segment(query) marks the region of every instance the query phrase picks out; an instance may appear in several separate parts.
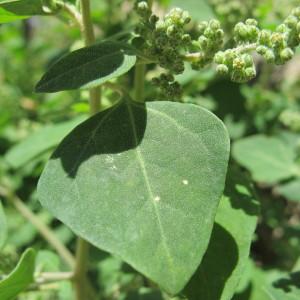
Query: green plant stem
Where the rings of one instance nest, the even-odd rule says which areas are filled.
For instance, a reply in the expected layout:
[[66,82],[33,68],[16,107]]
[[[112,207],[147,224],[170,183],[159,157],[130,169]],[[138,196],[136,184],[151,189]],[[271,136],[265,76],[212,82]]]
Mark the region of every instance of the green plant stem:
[[[256,49],[257,45],[257,43],[251,43],[253,44],[242,45],[232,49],[234,51],[236,51],[240,53],[244,53],[248,52],[253,51]],[[187,53],[187,54],[183,56],[183,59],[188,62],[194,62],[196,61],[203,56],[203,53],[201,52],[196,52],[194,53]]]
[[72,272],[43,272],[45,273],[40,273],[35,280],[35,284],[41,285],[43,284],[47,284],[53,282],[68,280],[69,280],[73,279],[74,275],[74,273]]
[[24,203],[20,198],[4,187],[0,187],[0,194],[8,200],[16,209],[21,215],[33,225],[34,225],[37,230],[41,235],[56,251],[59,255],[72,270],[75,265],[75,260],[72,254],[56,236],[48,226],[43,223]]
[[63,1],[64,2],[58,2],[59,6],[60,4],[63,10],[64,9],[67,14],[73,19],[80,29],[82,33],[83,31],[83,22],[81,13],[77,10],[76,6],[73,5],[69,3],[67,3]]
[[[81,7],[82,21],[82,33],[84,40],[86,46],[90,46],[95,43],[95,35],[94,33],[90,10],[90,0],[80,0]],[[98,87],[96,88],[90,89],[90,111],[92,115],[100,111],[100,107],[101,89],[102,88]]]
[[[87,280],[88,263],[89,253],[89,244],[82,238],[78,237],[76,251],[76,263],[74,273],[74,280],[76,292],[76,300],[82,300],[93,299],[93,294],[92,289]],[[92,23],[90,9],[90,0],[80,0],[83,27],[82,28],[82,33],[85,44],[87,46],[94,44],[95,40],[95,36]],[[100,87],[96,88],[90,89],[90,114],[93,115],[100,111],[100,104],[101,92]]]
[[88,292],[87,289],[87,276],[86,276],[88,269],[89,246],[89,245],[84,239],[80,238],[79,237],[77,241],[76,254],[76,266],[74,272],[74,276],[76,291],[76,299],[78,300],[82,300],[87,299]]
[[138,64],[135,66],[134,85],[134,100],[138,102],[144,102],[144,86],[145,76],[146,66],[143,64]]

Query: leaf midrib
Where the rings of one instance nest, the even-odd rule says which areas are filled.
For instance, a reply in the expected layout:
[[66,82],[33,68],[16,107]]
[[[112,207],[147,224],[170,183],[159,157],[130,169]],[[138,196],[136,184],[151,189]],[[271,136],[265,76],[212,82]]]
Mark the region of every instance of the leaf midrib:
[[126,101],[126,105],[128,109],[131,124],[135,141],[136,148],[135,149],[136,156],[140,166],[146,185],[150,198],[150,202],[151,202],[154,208],[155,213],[159,228],[161,237],[162,244],[165,251],[169,266],[172,273],[174,272],[174,263],[169,248],[168,248],[165,234],[164,230],[158,210],[157,206],[154,199],[154,195],[151,186],[150,182],[144,162],[142,154],[139,148],[134,116],[132,111],[131,106],[129,101]]

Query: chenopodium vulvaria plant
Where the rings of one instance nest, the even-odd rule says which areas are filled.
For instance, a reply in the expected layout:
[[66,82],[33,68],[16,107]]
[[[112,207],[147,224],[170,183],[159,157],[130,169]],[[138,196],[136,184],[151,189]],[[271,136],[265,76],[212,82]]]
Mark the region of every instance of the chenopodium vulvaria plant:
[[235,25],[233,31],[233,47],[226,50],[224,39],[225,34],[219,21],[214,19],[198,23],[196,37],[192,36],[185,27],[192,21],[189,13],[179,8],[174,8],[161,19],[153,13],[149,4],[145,1],[138,1],[135,6],[141,20],[136,29],[137,36],[133,39],[133,44],[140,52],[143,58],[156,63],[167,71],[158,78],[153,78],[153,82],[160,87],[163,93],[169,98],[180,97],[182,91],[179,84],[173,76],[184,72],[185,62],[189,62],[194,70],[199,70],[212,63],[216,64],[216,71],[222,75],[229,75],[232,81],[240,83],[246,82],[256,77],[256,69],[253,57],[254,52],[258,53],[269,63],[280,65],[285,63],[293,57],[296,48],[300,42],[300,7],[295,8],[287,18],[273,31],[259,28],[258,23],[255,19],[249,18],[244,22],[240,22]]

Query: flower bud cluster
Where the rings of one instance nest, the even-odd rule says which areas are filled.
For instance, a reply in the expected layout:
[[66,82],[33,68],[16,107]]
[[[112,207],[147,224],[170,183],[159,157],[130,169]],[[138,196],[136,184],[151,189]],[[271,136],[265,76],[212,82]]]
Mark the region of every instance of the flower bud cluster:
[[174,8],[160,20],[155,14],[153,14],[146,1],[140,1],[136,3],[136,10],[142,20],[136,30],[138,36],[133,39],[133,44],[149,61],[157,62],[159,66],[167,70],[168,74],[163,74],[158,78],[153,79],[154,84],[158,85],[163,93],[167,96],[172,98],[181,96],[181,88],[178,82],[175,81],[172,74],[181,74],[184,70],[184,63],[183,54],[192,46],[192,37],[186,32],[185,27],[191,20],[189,13],[179,8]]
[[208,2],[212,7],[215,13],[221,21],[223,26],[226,30],[230,31],[235,24],[241,20],[244,20],[252,16],[253,8],[255,7],[257,0],[246,0],[248,1],[242,0],[209,0]]
[[256,70],[253,59],[253,58],[249,53],[244,53],[237,48],[235,49],[229,49],[225,51],[221,51],[216,54],[214,58],[214,62],[218,65],[216,69],[219,74],[224,75],[230,74],[231,80],[235,82],[239,82],[240,83],[248,81],[252,79],[256,76]]
[[278,26],[274,32],[266,30],[260,30],[257,43],[256,51],[265,58],[267,62],[276,64],[280,65],[285,63],[293,57],[295,48],[299,45],[300,41],[300,6],[299,8],[294,9],[291,14],[287,17],[283,23]]
[[158,77],[153,78],[152,80],[153,84],[157,85],[165,96],[170,99],[180,99],[182,95],[182,89],[179,83],[177,82],[172,74],[168,73],[169,74],[162,74]]
[[217,68],[218,73],[223,74],[230,74],[232,80],[236,82],[245,82],[253,79],[256,75],[255,65],[251,53],[255,50],[259,54],[263,56],[268,63],[273,63],[278,65],[286,63],[289,60],[294,56],[295,47],[300,44],[300,6],[292,11],[291,15],[286,18],[283,24],[279,25],[274,32],[267,30],[262,30],[258,28],[256,19],[247,19],[245,23],[241,22],[237,23],[233,32],[235,41],[237,45],[236,48],[220,51],[214,56],[214,62],[218,65]]
[[191,49],[194,51],[198,51],[198,55],[193,57],[192,55],[190,58],[190,60],[194,69],[199,69],[204,67],[208,64],[212,62],[215,54],[222,48],[223,44],[224,32],[221,28],[221,25],[219,21],[213,19],[208,22],[205,21],[200,23],[198,27],[199,29],[199,35],[198,40],[193,41]]
[[181,54],[190,47],[192,40],[190,35],[185,32],[185,25],[189,23],[191,20],[189,13],[178,8],[173,9],[161,20],[155,15],[151,11],[146,1],[137,2],[136,9],[142,20],[141,25],[137,28],[137,32],[144,41],[140,48],[145,56],[149,57],[152,61],[157,61],[160,66],[166,69],[173,74],[181,74],[184,70],[184,62]]

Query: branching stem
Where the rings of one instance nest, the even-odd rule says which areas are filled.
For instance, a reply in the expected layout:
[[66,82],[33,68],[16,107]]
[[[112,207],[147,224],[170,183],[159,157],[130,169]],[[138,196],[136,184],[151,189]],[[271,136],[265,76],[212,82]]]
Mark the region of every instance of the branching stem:
[[[88,263],[89,253],[89,244],[85,240],[78,236],[76,252],[76,263],[74,273],[74,280],[76,292],[76,299],[81,300],[92,299],[93,297],[92,287],[89,284],[87,280]],[[90,0],[80,0],[82,18],[82,22],[83,26],[82,31],[83,38],[86,46],[90,46],[95,43],[95,36],[91,17],[90,6]],[[101,93],[100,86],[96,88],[90,89],[90,114],[93,115],[100,111],[100,101]]]
[[34,225],[43,238],[54,248],[59,255],[72,270],[75,265],[75,260],[72,254],[56,236],[50,228],[41,220],[25,205],[23,201],[12,192],[4,187],[0,186],[0,195],[8,200],[24,218]]

